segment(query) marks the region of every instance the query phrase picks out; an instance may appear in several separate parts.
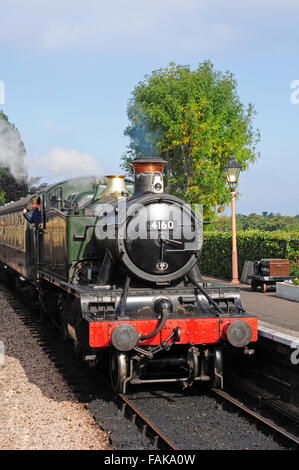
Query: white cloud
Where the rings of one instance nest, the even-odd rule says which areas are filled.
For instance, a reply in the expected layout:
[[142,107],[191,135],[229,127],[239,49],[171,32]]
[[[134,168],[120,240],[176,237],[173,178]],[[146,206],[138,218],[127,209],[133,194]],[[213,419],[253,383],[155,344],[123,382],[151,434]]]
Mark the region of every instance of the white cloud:
[[[106,51],[116,47],[139,46],[145,38],[154,40],[173,20],[177,21],[179,14],[189,14],[197,4],[196,0],[188,0],[184,6],[179,0],[131,0],[127,2],[120,0],[84,0],[60,0],[45,1],[25,0],[12,0],[4,6],[1,6],[1,20],[0,38],[11,43],[34,46],[50,49],[67,49],[72,48],[101,50]],[[147,48],[147,41],[142,45]]]
[[99,163],[94,157],[87,153],[81,153],[72,149],[64,149],[60,147],[54,147],[48,154],[38,158],[34,157],[28,158],[29,171],[31,175],[43,177],[46,181],[58,180],[60,178],[64,179],[73,177],[89,175],[100,175],[104,173]]
[[113,51],[146,52],[158,53],[170,47],[180,51],[194,50],[200,52],[220,50],[230,45],[241,47],[244,42],[249,43],[262,40],[269,45],[274,41],[278,42],[286,40],[280,32],[285,31],[287,37],[297,36],[297,28],[288,28],[288,21],[294,21],[298,15],[299,5],[295,0],[244,0],[240,2],[236,0],[184,0],[131,0],[127,1],[121,0],[54,0],[50,1],[26,0],[11,0],[0,7],[1,18],[0,39],[6,43],[52,50],[97,50],[107,52]]

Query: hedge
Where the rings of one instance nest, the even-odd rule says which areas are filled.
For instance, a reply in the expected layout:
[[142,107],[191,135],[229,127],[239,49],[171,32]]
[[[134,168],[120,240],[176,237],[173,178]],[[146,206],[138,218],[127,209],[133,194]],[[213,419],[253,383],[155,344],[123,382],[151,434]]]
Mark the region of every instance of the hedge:
[[[245,260],[258,260],[264,258],[278,258],[290,260],[290,275],[299,275],[299,232],[292,233],[282,232],[268,232],[257,230],[249,230],[237,232],[238,269],[240,278],[241,276]],[[225,232],[211,231],[209,232],[204,232],[204,240],[199,265],[200,270],[203,274],[220,277],[226,279],[231,279],[232,275],[232,237],[231,232]]]

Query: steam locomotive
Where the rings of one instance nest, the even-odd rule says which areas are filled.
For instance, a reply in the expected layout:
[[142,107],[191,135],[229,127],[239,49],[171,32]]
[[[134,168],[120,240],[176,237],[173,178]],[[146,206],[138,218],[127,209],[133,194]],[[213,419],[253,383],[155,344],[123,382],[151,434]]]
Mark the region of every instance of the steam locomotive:
[[165,162],[158,157],[133,159],[135,178],[134,182],[119,175],[72,179],[46,187],[37,194],[41,200],[42,223],[38,231],[23,218],[22,209],[32,210],[33,195],[0,208],[0,275],[5,279],[13,277],[20,286],[29,286],[38,297],[42,315],[47,315],[73,344],[83,358],[92,365],[109,363],[111,382],[114,390],[125,393],[128,385],[152,382],[181,382],[185,387],[196,381],[208,382],[214,387],[223,387],[223,352],[227,347],[245,351],[249,344],[257,340],[257,317],[246,313],[241,303],[238,289],[230,286],[216,286],[204,282],[198,268],[203,236],[202,218],[182,200],[164,192],[162,172]]

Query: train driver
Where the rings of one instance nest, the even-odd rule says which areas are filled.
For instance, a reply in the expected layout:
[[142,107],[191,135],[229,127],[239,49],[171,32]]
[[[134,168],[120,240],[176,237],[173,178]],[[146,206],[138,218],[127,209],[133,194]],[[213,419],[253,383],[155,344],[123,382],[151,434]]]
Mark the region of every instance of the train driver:
[[23,210],[23,215],[29,223],[34,223],[37,232],[39,228],[40,228],[42,220],[41,209],[41,201],[40,197],[37,197],[32,200],[32,205],[34,209],[31,218],[29,215],[25,207]]

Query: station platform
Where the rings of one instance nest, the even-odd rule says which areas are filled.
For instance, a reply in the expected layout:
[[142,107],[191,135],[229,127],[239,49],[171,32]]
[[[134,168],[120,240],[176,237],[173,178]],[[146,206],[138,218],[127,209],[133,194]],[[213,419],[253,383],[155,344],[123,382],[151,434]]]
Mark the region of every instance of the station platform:
[[[241,283],[236,286],[240,289],[240,294],[242,303],[247,312],[258,316],[261,331],[272,330],[288,337],[299,339],[299,303],[277,297],[275,291],[263,293],[264,292],[253,292],[250,285]],[[221,285],[231,285],[229,281],[213,277],[203,275],[204,281],[211,282]]]
[[[258,315],[258,340],[254,346],[254,353],[251,357],[245,372],[241,367],[239,371],[241,375],[248,373],[250,378],[254,377],[255,384],[262,390],[274,397],[276,407],[278,398],[293,410],[299,410],[299,303],[277,297],[275,291],[265,293],[252,291],[250,285],[241,283],[234,286],[239,287],[242,304],[248,313]],[[204,280],[212,283],[216,286],[232,286],[229,281],[213,277],[203,276]]]

